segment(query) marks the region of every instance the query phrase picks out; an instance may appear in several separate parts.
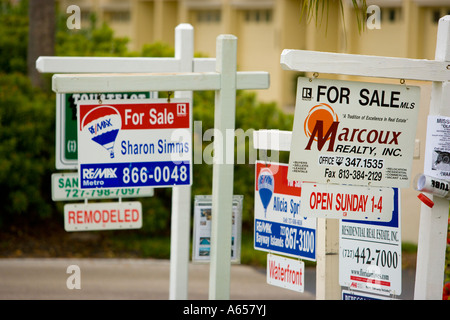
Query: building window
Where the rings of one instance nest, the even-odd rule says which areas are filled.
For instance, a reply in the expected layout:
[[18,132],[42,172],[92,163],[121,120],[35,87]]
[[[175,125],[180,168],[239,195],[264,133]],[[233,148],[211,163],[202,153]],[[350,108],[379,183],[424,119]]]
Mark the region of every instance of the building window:
[[109,12],[109,17],[111,22],[129,22],[130,20],[130,12],[128,11],[113,11]]
[[450,8],[446,8],[442,7],[444,8],[435,8],[431,10],[431,17],[432,21],[434,24],[438,24],[439,21],[443,16],[448,15],[450,14]]
[[381,8],[381,20],[387,22],[391,23],[395,23],[401,21],[401,8]]
[[196,12],[196,19],[198,23],[219,23],[221,20],[221,11],[219,10],[201,10]]
[[388,12],[388,19],[390,22],[394,22],[396,19],[396,10],[394,9],[390,9]]
[[247,22],[260,23],[260,22],[265,23],[270,23],[272,20],[272,10],[245,10],[244,13],[245,21]]

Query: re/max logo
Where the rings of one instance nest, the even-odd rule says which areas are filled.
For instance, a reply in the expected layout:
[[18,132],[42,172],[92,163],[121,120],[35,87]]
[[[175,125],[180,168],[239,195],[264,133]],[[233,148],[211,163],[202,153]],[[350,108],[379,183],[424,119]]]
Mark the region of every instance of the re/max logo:
[[94,125],[88,128],[91,134],[94,134],[103,129],[107,127],[108,127],[112,126],[111,119],[112,121],[111,117],[110,119],[106,119],[101,121],[102,122],[96,123]]
[[83,169],[83,179],[90,179],[113,178],[117,178],[116,172],[117,168],[108,168],[86,169],[87,168]]

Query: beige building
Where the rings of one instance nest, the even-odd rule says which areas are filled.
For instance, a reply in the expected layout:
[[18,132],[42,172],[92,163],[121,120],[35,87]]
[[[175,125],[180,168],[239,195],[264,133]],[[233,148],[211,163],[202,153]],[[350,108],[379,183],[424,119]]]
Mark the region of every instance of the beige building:
[[[144,44],[159,41],[174,45],[174,28],[181,23],[189,23],[194,26],[195,41],[194,45],[195,51],[211,57],[215,57],[215,39],[220,34],[229,33],[238,36],[238,66],[240,70],[251,71],[270,71],[271,83],[270,89],[258,91],[258,98],[265,101],[275,101],[287,111],[292,111],[295,103],[295,80],[299,73],[282,70],[280,66],[280,55],[283,49],[296,49],[426,59],[434,59],[436,43],[437,26],[439,18],[450,13],[450,0],[367,0],[367,5],[375,5],[374,11],[368,12],[365,30],[359,31],[355,14],[351,0],[343,0],[343,11],[335,1],[330,1],[330,7],[323,17],[323,22],[317,25],[313,19],[309,24],[302,14],[302,0],[130,0],[126,1],[112,0],[59,0],[61,10],[72,4],[78,5],[81,9],[83,24],[90,13],[95,12],[100,21],[105,21],[114,29],[117,36],[127,36],[130,40],[130,49],[139,50]],[[402,191],[402,233],[403,241],[417,243],[419,226],[420,202],[417,198],[417,192],[410,188]],[[426,119],[428,113],[431,83],[418,83],[422,86],[421,108],[416,140],[417,153],[413,162],[413,176],[423,171]],[[379,79],[363,79],[367,81],[387,81]],[[333,74],[325,77],[340,77]],[[391,81],[398,84],[398,78]]]
[[[240,69],[249,71],[260,70],[269,71],[271,75],[271,88],[258,93],[260,99],[267,101],[275,101],[284,107],[293,106],[295,101],[295,74],[281,70],[279,63],[280,55],[283,49],[297,49],[417,58],[434,59],[438,18],[450,13],[450,0],[367,0],[368,5],[377,5],[380,10],[379,29],[369,29],[359,32],[354,11],[350,0],[343,0],[344,16],[336,1],[331,1],[328,13],[324,14],[323,20],[317,27],[314,19],[310,24],[302,13],[302,0],[59,0],[61,10],[74,3],[80,7],[82,15],[82,25],[90,13],[96,13],[99,20],[107,22],[114,30],[117,36],[127,36],[130,40],[130,49],[139,50],[144,44],[161,41],[173,46],[174,40],[174,28],[180,23],[189,23],[194,26],[195,42],[194,47],[196,51],[211,57],[215,57],[215,39],[219,34],[228,33],[238,36],[238,65]],[[367,23],[375,13],[369,13]]]

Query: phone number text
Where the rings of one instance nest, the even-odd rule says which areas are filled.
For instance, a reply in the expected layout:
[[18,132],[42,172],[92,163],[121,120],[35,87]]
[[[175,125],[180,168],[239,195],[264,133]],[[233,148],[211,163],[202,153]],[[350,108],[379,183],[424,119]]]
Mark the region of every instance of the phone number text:
[[395,251],[376,249],[374,250],[369,248],[359,247],[355,249],[342,249],[342,257],[345,259],[356,260],[356,264],[361,264],[374,265],[380,267],[384,267],[396,269],[399,265],[399,254]]

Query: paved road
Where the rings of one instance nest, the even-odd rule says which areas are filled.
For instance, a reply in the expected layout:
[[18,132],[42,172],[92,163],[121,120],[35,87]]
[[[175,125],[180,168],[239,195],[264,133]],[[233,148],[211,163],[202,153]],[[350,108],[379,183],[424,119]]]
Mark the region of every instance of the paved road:
[[[25,258],[23,259],[0,259],[0,299],[4,300],[11,299],[17,300],[26,299],[50,300],[57,299],[65,300],[88,299],[116,299],[125,300],[130,299],[167,300],[169,296],[169,270],[170,264],[168,260],[141,259],[57,259],[49,258],[37,259]],[[300,293],[266,284],[266,271],[243,265],[232,265],[231,272],[230,300],[315,300],[315,268],[307,268],[305,274],[305,293]],[[190,264],[189,269],[188,299],[195,300],[208,300],[209,274],[209,264]],[[414,270],[404,270],[403,275],[403,294],[398,298],[403,299],[412,299],[414,286]],[[71,274],[67,274],[67,268],[71,265],[78,265],[81,272],[81,289],[68,289],[66,283]]]

